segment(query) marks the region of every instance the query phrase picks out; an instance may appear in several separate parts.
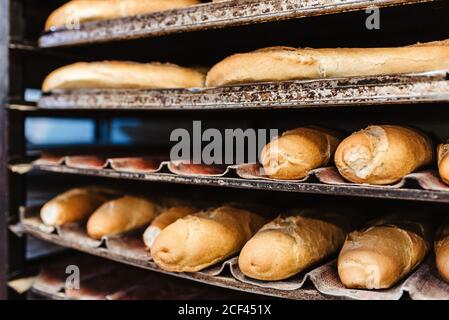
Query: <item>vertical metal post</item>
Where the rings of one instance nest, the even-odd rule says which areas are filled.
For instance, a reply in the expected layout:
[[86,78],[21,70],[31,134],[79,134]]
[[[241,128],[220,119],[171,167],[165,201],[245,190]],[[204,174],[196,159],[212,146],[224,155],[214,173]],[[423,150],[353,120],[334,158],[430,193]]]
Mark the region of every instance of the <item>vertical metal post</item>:
[[7,123],[8,119],[5,107],[8,95],[9,79],[9,67],[8,69],[9,57],[8,43],[9,39],[9,0],[0,0],[0,299],[7,299],[7,284],[9,269],[8,239],[7,235],[9,198],[7,161],[8,157],[8,125]]

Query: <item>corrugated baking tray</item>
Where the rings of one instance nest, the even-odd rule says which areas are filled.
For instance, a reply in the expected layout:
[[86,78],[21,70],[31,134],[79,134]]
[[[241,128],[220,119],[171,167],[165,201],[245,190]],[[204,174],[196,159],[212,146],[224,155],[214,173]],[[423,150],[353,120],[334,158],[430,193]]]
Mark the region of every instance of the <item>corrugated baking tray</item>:
[[107,90],[93,89],[59,90],[43,96],[38,103],[38,107],[44,109],[112,109],[135,110],[177,110],[181,109],[198,110],[284,108],[298,108],[354,106],[381,105],[427,103],[440,103],[449,102],[449,83],[448,70],[416,74],[342,78],[299,81],[290,81],[237,85],[212,88],[196,89],[134,90]]
[[[210,284],[249,292],[290,299],[314,299],[314,295],[310,296],[304,292],[310,290],[310,282],[325,299],[340,299],[344,298],[378,300],[382,299],[397,300],[403,298],[406,292],[413,299],[448,299],[449,285],[440,278],[435,268],[435,257],[431,255],[412,273],[400,281],[394,287],[384,290],[355,290],[345,288],[338,278],[336,260],[324,261],[306,271],[287,279],[280,281],[260,281],[248,278],[241,272],[238,266],[238,258],[235,257],[195,273],[176,273],[166,272],[158,268],[153,261],[150,252],[145,249],[142,238],[142,230],[125,234],[105,237],[100,241],[90,239],[86,233],[85,222],[75,223],[54,228],[44,225],[39,217],[39,207],[22,208],[21,217],[21,226],[28,233],[54,243],[142,268],[177,276]],[[115,283],[110,284],[116,287]]]
[[212,3],[208,3],[190,7],[119,19],[90,22],[81,24],[79,29],[71,29],[63,28],[43,34],[38,42],[41,47],[52,47],[99,42],[103,42],[157,36],[168,34],[209,29],[230,27],[242,25],[291,19],[361,10],[371,7],[383,7],[428,2],[433,0],[305,0],[301,1],[293,0],[264,0],[260,1],[246,0],[237,0]]
[[[388,199],[397,199],[449,203],[449,192],[445,191],[425,190],[412,186],[397,188],[364,185],[342,184],[327,184],[316,182],[307,182],[281,181],[257,179],[245,179],[233,176],[182,175],[164,172],[153,172],[149,173],[141,172],[123,172],[112,169],[99,169],[77,168],[71,167],[64,165],[56,165],[34,164],[32,168],[38,170],[55,173],[81,175],[131,180],[185,184],[192,185],[201,185],[233,188],[250,189],[304,193],[349,196]],[[27,165],[27,171],[31,166]]]

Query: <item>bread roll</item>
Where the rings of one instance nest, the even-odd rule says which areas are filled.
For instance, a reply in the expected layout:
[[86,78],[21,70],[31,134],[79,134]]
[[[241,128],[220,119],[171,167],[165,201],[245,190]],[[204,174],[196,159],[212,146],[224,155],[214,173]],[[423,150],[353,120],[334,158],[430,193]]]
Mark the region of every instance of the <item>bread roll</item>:
[[235,54],[226,58],[215,65],[209,72],[206,79],[206,86],[217,86],[257,82],[327,78],[336,77],[364,76],[420,72],[449,69],[449,40],[404,47],[388,48],[365,48],[299,49],[288,47],[270,47],[247,53]]
[[396,216],[390,216],[372,223],[366,230],[352,232],[345,242],[338,259],[338,273],[341,281],[347,288],[370,289],[385,289],[391,287],[413,270],[416,266],[420,264],[430,249],[431,229],[430,224],[417,220],[402,220]]
[[398,181],[406,175],[411,173],[420,167],[430,164],[433,157],[432,144],[429,138],[419,131],[405,127],[389,125],[375,125],[354,133],[342,141],[335,152],[335,163],[338,170],[343,177],[352,182],[357,183],[364,183],[380,185],[390,184]]
[[438,169],[440,177],[446,184],[449,184],[449,156],[448,158],[449,150],[449,141],[446,142],[446,143],[438,145],[437,149],[437,153]]
[[335,213],[321,213],[314,211],[296,209],[288,217],[279,217],[262,227],[251,240],[246,243],[241,252],[238,261],[240,270],[247,276],[255,279],[272,281],[285,279],[302,271],[329,256],[337,253],[345,241],[346,235],[350,230],[349,219]]
[[76,0],[72,0],[55,10],[48,18],[45,25],[45,30],[48,31],[58,28],[65,27],[69,28],[78,23],[82,23],[90,21],[110,19],[132,16],[177,8],[185,7],[201,3],[196,0]]
[[77,188],[69,190],[57,196],[48,202],[41,208],[40,215],[43,222],[48,225],[56,226],[78,221],[85,219],[91,215],[99,206],[110,199],[111,194],[105,189],[90,187],[84,188]]
[[65,66],[54,71],[48,75],[44,81],[42,88],[43,93],[58,89],[153,89],[202,87],[204,82],[204,74],[192,69],[181,67],[173,64],[151,63],[139,63],[123,61],[105,61],[101,62],[81,62]]
[[87,225],[87,232],[90,237],[94,239],[99,239],[105,236],[109,236],[126,232],[143,227],[150,223],[157,214],[158,210],[157,205],[147,199],[131,196],[125,196],[106,203],[96,210],[89,219]]
[[261,162],[264,168],[265,173],[270,177],[276,179],[300,179],[305,177],[311,169],[327,165],[332,158],[340,139],[331,133],[323,129],[317,128],[298,128],[283,133],[282,136],[274,140],[265,146],[261,153]]
[[196,272],[223,260],[237,253],[259,228],[265,223],[265,219],[251,212],[233,207],[224,206],[212,210],[202,211],[194,215],[189,215],[171,224],[163,230],[161,232],[154,242],[151,251],[152,256],[157,265],[163,269],[168,271],[179,272]]
[[434,249],[436,257],[436,266],[441,276],[445,281],[449,282],[449,223],[441,227],[437,234],[434,246]]
[[179,219],[196,212],[196,209],[189,207],[176,206],[163,211],[154,219],[150,225],[145,231],[143,235],[143,240],[147,248],[151,248],[154,242],[154,241],[161,231],[174,222]]

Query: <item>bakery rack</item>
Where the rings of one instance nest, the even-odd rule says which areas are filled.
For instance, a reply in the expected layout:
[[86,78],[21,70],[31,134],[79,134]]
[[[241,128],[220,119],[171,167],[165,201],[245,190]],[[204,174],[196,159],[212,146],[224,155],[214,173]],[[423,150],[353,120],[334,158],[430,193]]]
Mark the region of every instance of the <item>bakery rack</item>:
[[[431,40],[449,38],[447,12],[449,1],[405,0],[268,0],[260,1],[242,0],[207,3],[194,7],[134,17],[82,24],[79,30],[58,29],[41,35],[43,23],[50,12],[64,1],[0,0],[0,75],[0,99],[0,132],[2,141],[0,150],[0,299],[15,297],[6,285],[10,279],[22,273],[30,264],[25,255],[26,243],[23,232],[56,244],[123,263],[134,264],[98,249],[90,249],[20,226],[20,208],[26,205],[29,186],[26,173],[30,166],[24,132],[25,120],[30,117],[67,117],[80,115],[101,121],[113,117],[135,116],[169,124],[181,120],[216,119],[232,125],[239,116],[244,125],[258,127],[268,126],[266,119],[281,127],[322,120],[328,124],[343,122],[351,130],[373,120],[399,122],[406,120],[436,132],[439,139],[449,134],[447,127],[449,88],[448,72],[444,70],[427,74],[309,81],[297,81],[193,90],[124,91],[92,90],[59,91],[42,97],[38,103],[25,101],[25,89],[39,87],[43,77],[54,68],[79,60],[120,59],[144,61],[148,58],[195,65],[201,62],[210,65],[232,52],[243,51],[274,44],[321,46],[336,46],[403,45],[420,39]],[[332,196],[427,202],[430,207],[433,202],[449,203],[449,192],[424,190],[413,187],[390,190],[365,186],[346,186],[325,185],[312,182],[303,183],[244,180],[235,177],[190,177],[164,173],[144,174],[115,172],[109,169],[93,170],[54,166],[34,166],[32,172],[44,176],[51,173],[67,181],[74,177],[81,179],[134,182],[151,185],[185,184],[202,188],[250,189],[254,192],[294,193],[326,198]],[[300,299],[329,299],[314,289],[302,289],[292,295],[249,286],[235,280],[221,279],[210,281],[199,275],[178,275],[192,280],[263,295]],[[365,8],[381,7],[385,30],[369,31],[361,27],[366,16]],[[156,266],[149,264],[139,267],[161,272]],[[333,23],[340,27],[328,30]]]

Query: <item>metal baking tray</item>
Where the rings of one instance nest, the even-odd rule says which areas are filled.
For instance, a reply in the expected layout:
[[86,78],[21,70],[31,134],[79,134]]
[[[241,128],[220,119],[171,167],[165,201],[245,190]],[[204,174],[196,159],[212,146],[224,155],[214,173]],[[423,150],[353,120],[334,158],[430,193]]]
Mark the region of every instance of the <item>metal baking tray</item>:
[[[267,180],[253,179],[243,179],[239,177],[229,176],[205,176],[197,175],[193,176],[176,174],[163,172],[145,173],[139,172],[121,172],[111,169],[97,169],[75,168],[62,165],[53,165],[36,164],[27,166],[26,172],[31,167],[34,169],[49,172],[64,174],[69,174],[102,177],[118,179],[134,180],[195,185],[200,185],[231,188],[264,190],[275,191],[346,196],[388,199],[397,199],[449,203],[449,192],[418,189],[412,186],[408,188],[383,188],[378,186],[343,184],[336,185],[311,182],[298,182]],[[18,166],[16,171],[19,172],[22,167]]]
[[190,7],[159,12],[145,15],[101,21],[90,22],[81,24],[79,29],[71,29],[63,28],[46,33],[39,38],[39,46],[44,47],[52,47],[101,42],[151,37],[175,33],[237,26],[242,25],[291,19],[361,10],[374,6],[379,8],[391,6],[428,2],[433,0],[307,0],[303,1],[291,0],[264,0],[260,1],[246,0],[235,0],[212,3],[207,3]]
[[73,249],[101,257],[122,263],[154,271],[161,273],[199,282],[220,287],[246,292],[274,297],[298,300],[336,300],[337,298],[326,296],[320,293],[315,289],[311,287],[293,291],[285,291],[253,286],[239,281],[231,277],[223,276],[212,276],[200,273],[175,273],[167,272],[159,268],[154,262],[150,261],[143,264],[141,261],[137,262],[131,258],[116,254],[101,248],[93,248],[85,245],[85,244],[72,241],[68,241],[54,234],[50,234],[31,228],[24,226],[26,233],[39,239],[50,242],[54,244]]
[[212,88],[196,89],[128,90],[83,89],[71,90],[59,90],[43,96],[38,103],[38,107],[42,109],[111,109],[134,110],[177,110],[181,109],[198,110],[283,108],[299,108],[353,106],[358,106],[427,103],[440,103],[449,102],[449,72],[445,70],[416,74],[341,78],[298,81],[290,81],[237,85]]

